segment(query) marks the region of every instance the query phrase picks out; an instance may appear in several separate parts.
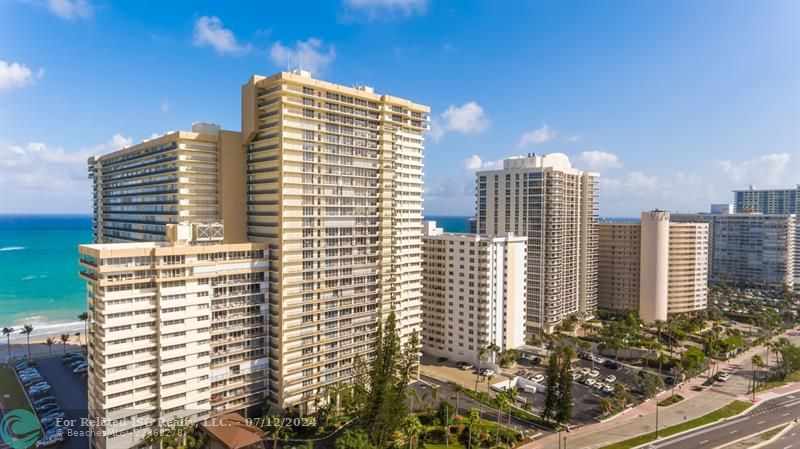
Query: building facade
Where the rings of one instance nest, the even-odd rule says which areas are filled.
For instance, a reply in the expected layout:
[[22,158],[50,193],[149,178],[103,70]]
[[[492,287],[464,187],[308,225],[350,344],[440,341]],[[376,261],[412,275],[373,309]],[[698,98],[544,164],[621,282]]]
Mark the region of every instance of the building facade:
[[147,241],[167,241],[166,226],[170,224],[201,222],[223,222],[227,233],[226,242],[246,242],[244,212],[245,194],[244,154],[239,132],[223,131],[216,125],[195,122],[191,131],[172,132],[108,154],[89,158],[89,176],[93,181],[93,231],[95,243],[109,243]]
[[373,334],[378,321],[394,310],[403,339],[421,328],[421,258],[423,133],[427,128],[429,108],[404,99],[377,94],[367,86],[353,88],[314,79],[307,72],[298,71],[266,77],[254,76],[242,87],[242,137],[247,153],[247,234],[250,241],[267,243],[270,251],[270,401],[283,408],[295,406],[306,410],[324,386],[349,381],[354,356],[372,354]]
[[709,223],[709,281],[713,283],[753,283],[765,286],[779,286],[784,284],[790,287],[794,286],[795,278],[795,257],[796,215],[776,215],[756,213],[735,213],[733,214],[672,214],[673,221]]
[[[800,213],[800,185],[795,189],[756,189],[753,185],[747,190],[740,190],[734,191],[734,208],[736,213],[755,212],[765,214],[793,214],[797,217]],[[796,217],[795,222],[795,254],[794,259],[795,275],[794,284],[800,284],[800,242],[800,221]]]
[[247,408],[262,409],[268,390],[267,305],[267,276],[266,245],[249,243],[223,244],[219,241],[199,242],[197,237],[211,233],[207,225],[170,225],[165,230],[170,242],[145,242],[83,245],[79,246],[81,277],[86,283],[90,330],[87,340],[88,364],[89,419],[96,423],[115,422],[93,426],[92,446],[99,449],[124,449],[142,446],[142,440],[155,426],[153,420],[186,419],[193,423],[226,412],[239,411],[247,416]]
[[423,242],[423,289],[422,308],[423,312],[422,333],[423,352],[433,356],[469,362],[477,366],[482,362],[491,360],[492,354],[489,350],[481,361],[480,352],[495,344],[500,350],[515,349],[525,344],[527,238],[510,235],[499,237],[446,233],[433,222],[425,222]]
[[574,314],[587,318],[594,314],[597,304],[597,186],[598,174],[573,169],[567,156],[559,153],[541,156],[532,155],[505,159],[501,170],[480,171],[476,173],[476,216],[478,233],[482,235],[503,235],[509,232],[528,237],[527,333],[552,332],[564,317]]
[[800,184],[794,189],[758,189],[754,186],[750,186],[748,190],[736,190],[733,192],[734,196],[734,213],[744,213],[753,212],[765,214],[797,214],[800,209]]
[[600,223],[598,301],[601,308],[623,311],[636,310],[642,320],[648,323],[667,319],[668,315],[696,312],[707,308],[708,258],[708,225],[704,223],[677,223],[671,222],[669,213],[661,211],[642,212],[640,223]]

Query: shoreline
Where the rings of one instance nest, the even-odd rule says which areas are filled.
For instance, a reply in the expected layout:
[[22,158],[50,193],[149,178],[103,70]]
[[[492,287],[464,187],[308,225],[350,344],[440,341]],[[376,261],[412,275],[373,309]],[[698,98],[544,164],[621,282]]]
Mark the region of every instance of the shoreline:
[[[55,337],[56,342],[50,349],[45,343],[47,336],[31,336],[30,349],[31,359],[34,359],[52,356],[58,356],[66,352],[74,352],[83,351],[82,347],[78,345],[78,339],[73,334],[65,346]],[[28,347],[26,342],[16,342],[12,340],[10,347],[11,361],[28,359]],[[4,362],[8,363],[9,346],[4,338],[0,344],[0,362]],[[81,343],[86,343],[82,332],[81,333]]]

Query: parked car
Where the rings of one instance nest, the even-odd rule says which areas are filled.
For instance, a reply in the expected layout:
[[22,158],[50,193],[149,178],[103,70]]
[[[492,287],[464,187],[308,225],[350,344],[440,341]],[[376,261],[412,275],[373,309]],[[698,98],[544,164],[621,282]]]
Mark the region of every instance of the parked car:
[[78,374],[82,374],[87,372],[88,370],[88,365],[85,365],[85,364],[78,367],[73,370],[73,373]]
[[465,361],[461,361],[457,363],[457,367],[463,370],[470,370],[474,368],[474,366],[470,363]]
[[610,385],[604,385],[601,391],[604,393],[610,394],[614,392],[614,388]]
[[439,357],[437,360],[438,363],[443,363],[447,361],[448,359],[445,357]]
[[588,374],[588,376],[594,378],[598,377],[600,373],[599,372],[598,370],[590,370]]
[[41,376],[30,376],[32,377],[28,377],[21,379],[22,383],[26,388],[36,384],[44,381],[44,378]]
[[730,374],[723,372],[722,372],[717,375],[717,380],[722,381],[720,382],[725,382],[730,379]]
[[46,413],[50,411],[57,410],[59,409],[59,406],[55,403],[50,402],[52,403],[46,403],[42,405],[38,406],[35,406],[37,413],[42,414]]
[[573,372],[571,376],[573,381],[578,381],[582,376],[580,372]]
[[597,363],[603,364],[606,360],[605,358],[598,355],[599,356],[594,356],[594,361]]
[[593,386],[593,388],[597,390],[601,390],[605,385],[604,383],[600,382],[596,382]]
[[70,366],[73,370],[74,369],[81,365],[86,363],[86,361],[82,358],[78,360],[71,363]]
[[495,370],[486,368],[481,370],[480,374],[485,377],[489,377],[494,375],[495,374]]
[[584,384],[590,387],[594,385],[596,382],[596,380],[590,377],[586,377],[588,378],[584,379]]
[[541,383],[545,380],[545,376],[542,374],[537,374],[531,377],[533,378],[529,379],[537,383]]
[[676,378],[672,376],[669,376],[665,378],[664,381],[666,385],[675,385],[676,383]]
[[618,370],[621,366],[621,364],[615,361],[608,359],[607,358],[603,364],[603,366],[604,366],[610,369]]
[[580,370],[581,375],[585,376],[588,375],[591,370],[590,368],[586,367],[582,368]]
[[41,405],[48,403],[55,403],[57,399],[53,396],[48,396],[34,401],[32,401],[34,406]]
[[29,366],[28,362],[22,362],[15,365],[15,369],[18,371],[23,370],[30,367]]
[[536,356],[528,360],[534,365],[539,365],[542,361],[541,357]]
[[46,387],[42,387],[32,390],[28,391],[29,396],[37,398],[46,395],[50,392],[50,388],[51,387],[47,386]]
[[63,432],[57,431],[53,433],[46,433],[44,438],[36,442],[36,447],[39,448],[55,446],[64,440],[64,436]]
[[615,375],[608,375],[602,380],[606,383],[614,383],[617,379]]

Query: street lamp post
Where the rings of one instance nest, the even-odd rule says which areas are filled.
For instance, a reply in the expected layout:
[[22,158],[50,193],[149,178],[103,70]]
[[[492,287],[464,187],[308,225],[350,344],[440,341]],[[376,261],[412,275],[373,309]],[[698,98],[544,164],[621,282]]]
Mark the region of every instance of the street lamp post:
[[565,435],[563,436],[564,444],[564,449],[567,449],[567,436]]
[[659,421],[659,410],[658,399],[657,397],[655,398],[656,402],[656,424],[655,437],[656,441],[658,439]]

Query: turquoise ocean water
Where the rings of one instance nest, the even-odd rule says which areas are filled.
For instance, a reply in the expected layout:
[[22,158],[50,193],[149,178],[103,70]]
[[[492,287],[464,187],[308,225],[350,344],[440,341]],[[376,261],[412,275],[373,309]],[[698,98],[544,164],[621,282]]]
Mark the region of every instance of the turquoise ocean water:
[[82,323],[78,321],[77,315],[85,310],[85,284],[78,278],[77,245],[83,243],[91,243],[91,216],[22,216],[0,215],[0,327],[13,327],[18,329],[24,324],[34,325],[34,335],[59,333],[66,330],[83,329]]
[[[79,269],[77,245],[91,242],[91,217],[79,215],[69,216],[22,216],[0,215],[0,328],[10,326],[18,329],[24,324],[33,324],[36,335],[56,334],[66,330],[82,330],[83,326],[76,316],[85,310],[85,286],[77,275]],[[439,226],[450,232],[468,232],[467,217],[428,217],[437,221]]]

